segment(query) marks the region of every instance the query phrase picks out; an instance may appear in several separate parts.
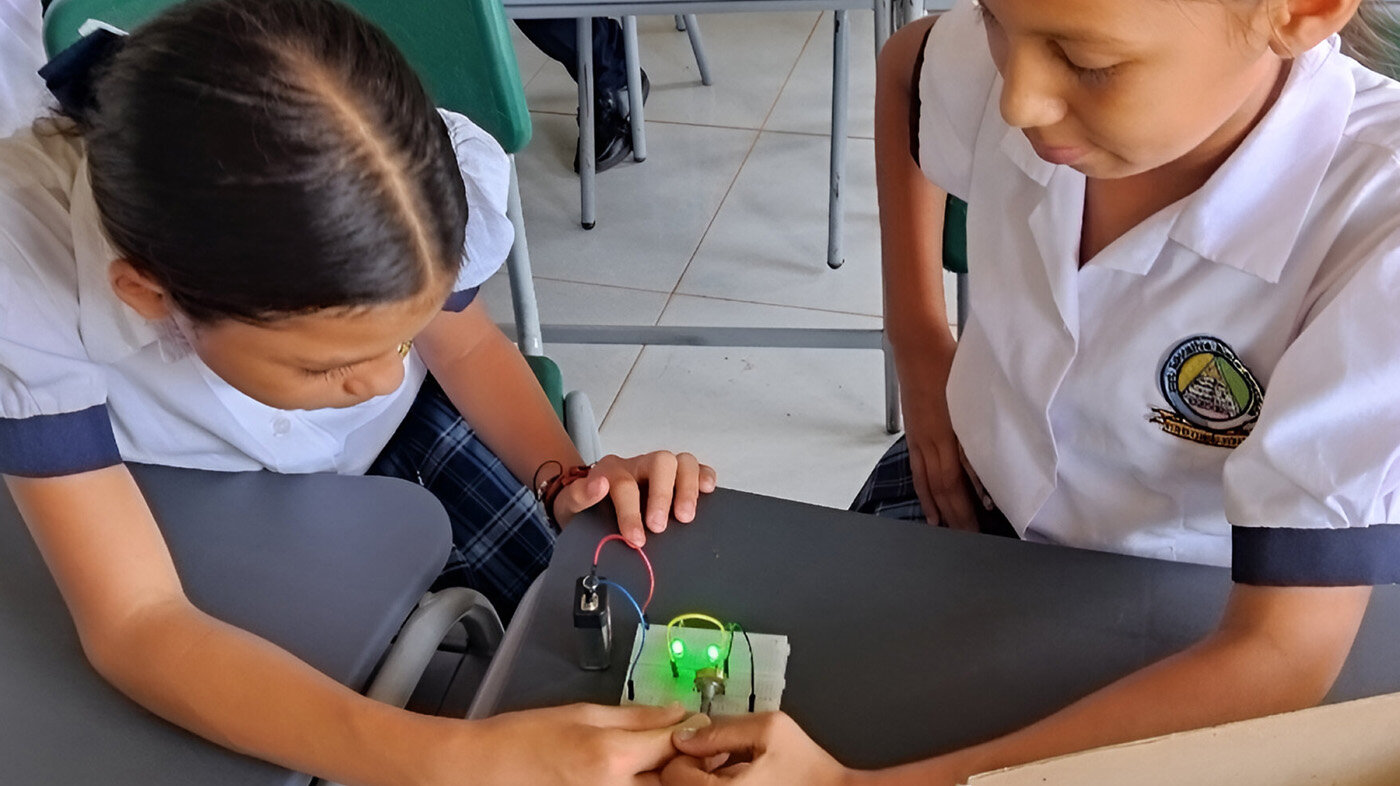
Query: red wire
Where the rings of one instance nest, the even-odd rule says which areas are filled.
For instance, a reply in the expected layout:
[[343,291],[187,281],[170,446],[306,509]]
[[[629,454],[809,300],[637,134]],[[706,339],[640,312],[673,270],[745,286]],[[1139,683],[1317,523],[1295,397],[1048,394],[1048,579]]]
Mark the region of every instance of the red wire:
[[655,584],[655,577],[652,565],[649,559],[642,549],[632,544],[619,534],[612,534],[601,539],[595,551],[593,566],[596,571],[603,546],[610,541],[621,541],[636,552],[642,560],[647,570],[649,581],[649,590],[645,601],[642,605],[643,613],[647,610],[654,594]]

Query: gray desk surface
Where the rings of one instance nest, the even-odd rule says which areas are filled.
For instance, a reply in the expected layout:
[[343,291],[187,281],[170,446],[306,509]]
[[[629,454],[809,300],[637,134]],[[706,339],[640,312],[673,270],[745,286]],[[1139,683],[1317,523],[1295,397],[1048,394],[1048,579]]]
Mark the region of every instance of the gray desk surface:
[[[385,478],[208,473],[137,466],[134,471],[162,527],[188,595],[203,610],[274,641],[341,682],[361,688],[396,631],[441,567],[451,538],[445,513],[433,497],[412,484]],[[122,786],[307,784],[310,778],[222,750],[144,711],[104,682],[86,663],[65,607],[11,500],[0,485],[0,729],[0,783]]]
[[[1018,727],[1199,638],[1214,626],[1230,588],[1229,571],[1020,542],[884,520],[722,489],[703,501],[696,522],[651,539],[646,549],[656,568],[657,588],[649,617],[662,625],[674,614],[701,610],[760,632],[787,634],[792,646],[782,706],[822,745],[851,766],[882,766],[946,751]],[[588,569],[596,542],[612,525],[591,513],[566,530],[529,606],[518,613],[473,715],[579,700],[617,704],[635,627],[629,608],[617,607],[618,634],[609,671],[588,673],[576,668],[570,607],[573,581]],[[1378,587],[1352,655],[1329,702],[1400,690],[1400,590]],[[636,592],[645,592],[645,575],[638,559],[619,544],[608,544],[599,571]]]

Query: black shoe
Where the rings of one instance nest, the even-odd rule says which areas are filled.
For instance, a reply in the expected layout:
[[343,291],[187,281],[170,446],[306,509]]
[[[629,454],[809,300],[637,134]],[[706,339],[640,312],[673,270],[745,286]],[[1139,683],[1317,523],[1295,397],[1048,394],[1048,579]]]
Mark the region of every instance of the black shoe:
[[[595,124],[595,172],[602,172],[615,166],[627,157],[632,152],[631,129],[627,117],[620,114],[615,107],[610,109],[606,115],[598,114]],[[573,163],[575,173],[579,172],[579,156],[577,148]]]
[[[594,106],[595,144],[595,172],[602,172],[615,166],[627,157],[632,151],[630,112],[628,106],[628,93],[625,89],[599,96]],[[649,79],[643,69],[641,73],[641,85],[644,105],[651,89]],[[579,172],[579,158],[577,148],[573,163],[574,173]]]

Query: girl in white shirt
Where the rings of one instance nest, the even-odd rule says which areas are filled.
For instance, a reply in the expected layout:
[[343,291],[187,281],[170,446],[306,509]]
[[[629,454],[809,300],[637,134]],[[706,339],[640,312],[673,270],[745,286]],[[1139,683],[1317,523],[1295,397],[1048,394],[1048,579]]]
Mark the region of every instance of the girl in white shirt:
[[[994,505],[1018,536],[1043,542],[1232,567],[1236,583],[1219,629],[1199,643],[1011,735],[915,764],[870,774],[845,771],[781,716],[699,731],[663,776],[666,783],[754,782],[954,784],[975,773],[1066,752],[1311,705],[1324,697],[1347,656],[1374,584],[1400,580],[1400,211],[1400,86],[1347,56],[1336,34],[1357,15],[1357,0],[982,0],[961,3],[940,19],[914,23],[891,39],[881,57],[877,97],[877,158],[889,329],[907,404],[907,456],[893,455],[860,500],[875,507],[902,508],[933,522],[973,530]],[[970,317],[955,349],[942,306],[940,248],[947,195],[966,201]],[[704,772],[704,758],[722,752],[736,753],[745,766]]]
[[[475,585],[507,610],[547,560],[553,542],[544,520],[560,523],[610,495],[629,541],[693,517],[698,494],[714,488],[714,472],[687,454],[660,452],[584,466],[522,358],[474,298],[476,287],[498,267],[511,240],[504,214],[506,158],[496,144],[462,117],[438,113],[404,60],[383,34],[349,10],[326,0],[218,0],[178,5],[128,37],[96,34],[54,60],[45,73],[71,120],[46,120],[0,144],[0,469],[63,593],[90,661],[116,686],[153,711],[208,738],[294,769],[351,783],[629,783],[673,753],[665,725],[680,720],[681,710],[574,707],[510,715],[478,723],[424,717],[374,703],[333,682],[275,646],[199,612],[185,596],[151,512],[123,462],[136,461],[211,469],[396,474],[425,484],[447,503],[459,552],[443,579]],[[543,512],[521,480],[543,482]]]

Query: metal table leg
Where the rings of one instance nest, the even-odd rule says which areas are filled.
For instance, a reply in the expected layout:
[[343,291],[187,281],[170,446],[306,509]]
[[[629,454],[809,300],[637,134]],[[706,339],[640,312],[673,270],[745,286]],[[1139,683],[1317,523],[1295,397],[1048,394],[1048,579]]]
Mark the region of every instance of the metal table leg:
[[833,11],[834,27],[832,122],[830,161],[830,186],[827,264],[832,268],[839,268],[844,262],[842,243],[844,216],[842,208],[842,191],[845,172],[845,164],[849,82],[848,55],[849,34],[846,9]]
[[644,127],[644,98],[642,87],[635,16],[623,16],[622,20],[629,101],[630,123],[634,161],[643,162],[647,157]]
[[596,169],[594,103],[594,60],[592,38],[592,17],[581,17],[577,19],[578,81],[579,109],[579,145],[578,149],[581,211],[581,226],[586,230],[591,230],[596,225],[595,208],[595,179]]

